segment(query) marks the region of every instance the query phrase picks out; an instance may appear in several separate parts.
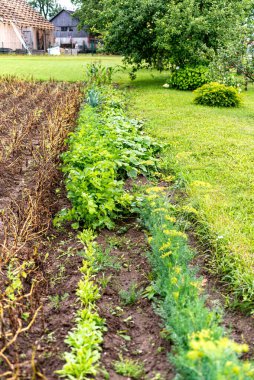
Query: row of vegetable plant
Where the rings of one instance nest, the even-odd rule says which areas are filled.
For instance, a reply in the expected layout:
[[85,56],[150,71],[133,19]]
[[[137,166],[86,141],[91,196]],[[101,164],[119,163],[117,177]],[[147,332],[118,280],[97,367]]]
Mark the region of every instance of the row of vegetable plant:
[[55,219],[55,224],[58,225],[65,221],[73,221],[72,226],[77,229],[82,225],[93,228],[104,227],[112,228],[114,225],[113,220],[129,210],[133,199],[131,194],[124,189],[124,181],[128,178],[135,178],[140,174],[148,175],[157,168],[156,154],[160,151],[160,146],[142,133],[142,124],[135,120],[129,119],[126,115],[124,97],[120,95],[119,91],[110,86],[105,86],[98,88],[90,88],[86,106],[81,110],[77,128],[70,136],[68,142],[68,151],[62,155],[67,195],[73,206],[69,209],[63,209]]
[[70,352],[66,352],[64,356],[65,362],[63,368],[57,372],[62,377],[72,379],[86,379],[90,376],[96,375],[100,359],[101,345],[103,341],[103,333],[106,329],[104,320],[99,315],[96,306],[96,302],[100,297],[100,290],[94,279],[96,271],[94,267],[94,262],[96,255],[97,245],[94,239],[96,239],[91,230],[85,230],[77,236],[85,248],[83,265],[80,270],[83,276],[78,285],[77,294],[81,306],[76,316],[76,326],[68,335],[66,342],[70,349]]
[[62,169],[65,174],[65,181],[68,197],[71,202],[71,207],[63,210],[56,216],[54,222],[57,227],[71,220],[73,229],[84,228],[83,232],[78,234],[78,238],[84,245],[82,274],[83,278],[78,285],[77,294],[80,304],[80,308],[76,316],[76,325],[65,339],[70,351],[65,354],[65,363],[63,368],[57,372],[62,378],[77,379],[87,379],[96,374],[98,370],[105,323],[99,316],[96,306],[96,302],[100,297],[100,290],[95,279],[98,269],[95,263],[98,246],[92,231],[101,227],[113,228],[115,219],[130,212],[134,196],[124,188],[126,178],[135,178],[141,174],[149,175],[157,169],[157,160],[156,155],[160,149],[159,145],[143,134],[142,129],[142,124],[127,117],[126,112],[125,96],[111,86],[106,85],[99,88],[91,86],[87,91],[88,96],[85,106],[81,109],[76,130],[68,136],[68,149],[62,156],[63,164]]
[[205,303],[206,299],[203,294],[203,279],[197,277],[196,270],[191,264],[194,254],[189,248],[187,242],[187,237],[177,226],[177,218],[178,212],[173,204],[169,203],[165,188],[161,187],[147,188],[147,195],[141,199],[139,208],[142,221],[149,233],[148,240],[152,248],[149,257],[153,270],[154,278],[150,291],[151,298],[156,299],[157,309],[165,322],[167,338],[175,345],[169,359],[175,364],[178,374],[177,379],[201,380],[234,379],[254,379],[254,368],[253,363],[239,360],[241,354],[248,351],[248,346],[244,344],[238,344],[228,338],[224,330],[221,326],[222,316],[221,310],[211,310],[207,308]]

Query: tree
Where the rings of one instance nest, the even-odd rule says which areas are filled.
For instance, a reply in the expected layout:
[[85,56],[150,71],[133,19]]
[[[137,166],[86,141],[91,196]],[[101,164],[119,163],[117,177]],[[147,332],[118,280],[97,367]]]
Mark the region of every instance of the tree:
[[58,4],[57,0],[29,0],[29,4],[43,15],[46,19],[50,18],[54,16],[62,9],[60,5]]
[[190,65],[208,64],[216,52],[226,46],[233,41],[239,41],[239,37],[249,8],[249,1],[235,0],[181,0],[183,1],[172,0],[167,10],[162,18],[157,23],[157,38],[156,43],[164,48],[167,54],[171,56],[171,63],[179,66]]
[[244,79],[245,90],[247,90],[248,82],[254,82],[254,25],[253,14],[250,14],[250,16],[245,23],[237,33],[238,38],[231,41],[225,46],[219,48],[213,58],[210,64],[210,70],[212,75],[212,79],[219,81],[228,85],[241,86]]
[[82,25],[87,25],[92,29],[100,32],[104,39],[105,47],[108,52],[117,52],[122,53],[128,62],[140,65],[144,63],[150,66],[161,68],[170,63],[177,66],[207,64],[219,47],[225,46],[230,41],[237,37],[235,32],[243,23],[246,17],[250,0],[122,0],[118,1],[112,0],[72,0],[78,7],[77,15],[79,16]]
[[123,0],[119,1],[111,0],[72,0],[78,7],[76,14],[79,18],[82,26],[89,26],[90,30],[101,34],[104,42],[105,49],[110,53],[118,53],[124,55],[126,62],[139,66],[144,63],[150,66],[161,67],[164,55],[160,48],[156,46],[156,31],[155,29],[156,19],[161,16],[167,0]]

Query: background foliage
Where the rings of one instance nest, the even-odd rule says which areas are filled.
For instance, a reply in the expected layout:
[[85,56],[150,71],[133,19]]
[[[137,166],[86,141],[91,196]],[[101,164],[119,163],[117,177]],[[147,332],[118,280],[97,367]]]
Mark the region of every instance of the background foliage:
[[182,66],[187,65],[208,64],[216,51],[221,47],[226,46],[229,42],[239,38],[241,29],[250,11],[250,0],[184,0],[180,1],[172,0],[124,0],[117,2],[110,0],[72,0],[78,7],[77,14],[81,21],[81,25],[89,25],[92,30],[102,34],[106,51],[123,54],[128,63],[132,63],[137,65],[146,64],[160,69],[169,63]]
[[62,8],[57,1],[58,0],[29,0],[29,4],[42,14],[46,19],[55,16]]

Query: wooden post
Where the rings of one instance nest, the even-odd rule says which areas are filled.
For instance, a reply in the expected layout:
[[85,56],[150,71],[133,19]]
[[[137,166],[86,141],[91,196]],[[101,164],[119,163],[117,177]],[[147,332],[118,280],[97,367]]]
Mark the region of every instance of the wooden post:
[[26,44],[26,43],[23,38],[19,30],[15,24],[11,21],[10,22],[10,23],[12,26],[16,35],[21,43],[27,51],[30,56],[31,54],[31,52],[29,48]]
[[43,33],[44,47],[44,51],[47,52],[47,47],[46,45],[47,41],[46,36],[46,32],[44,29]]

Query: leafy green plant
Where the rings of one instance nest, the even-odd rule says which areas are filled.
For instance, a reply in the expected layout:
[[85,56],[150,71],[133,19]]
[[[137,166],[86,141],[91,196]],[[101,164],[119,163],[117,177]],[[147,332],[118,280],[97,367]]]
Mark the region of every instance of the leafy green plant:
[[91,88],[87,93],[87,103],[92,107],[98,107],[101,102],[100,92],[95,88]]
[[131,194],[125,190],[123,180],[129,177],[134,179],[140,174],[149,175],[155,171],[157,166],[157,161],[154,157],[161,147],[148,137],[143,135],[141,129],[141,124],[135,120],[127,118],[119,103],[117,108],[111,104],[115,96],[115,90],[110,87],[103,90],[105,101],[99,109],[88,106],[81,110],[77,130],[70,135],[68,143],[70,149],[62,155],[63,165],[62,169],[65,174],[65,182],[68,196],[72,205],[72,209],[63,209],[56,217],[54,223],[58,226],[65,221],[73,221],[72,227],[78,229],[81,224],[94,228],[106,226],[111,229],[114,225],[113,220],[126,211],[130,209],[130,205],[133,198]]
[[93,266],[94,271],[96,271],[97,272],[107,268],[110,268],[118,270],[122,267],[115,257],[111,256],[111,250],[110,248],[102,249],[101,247],[97,247],[96,252],[94,257]]
[[115,362],[114,364],[114,368],[116,372],[120,375],[134,379],[139,380],[140,378],[141,380],[144,375],[144,365],[138,362],[131,359],[124,359],[120,356],[120,360]]
[[136,283],[132,283],[127,290],[120,290],[119,295],[119,296],[121,300],[124,305],[131,305],[135,304],[140,297],[142,293],[142,291],[138,289],[138,285]]
[[170,77],[170,81],[169,82],[172,87],[181,90],[194,90],[206,83],[209,82],[209,71],[207,67],[202,66],[194,67],[189,67],[187,66],[183,68],[176,68],[172,73]]
[[194,91],[195,97],[194,102],[197,104],[210,106],[217,107],[237,107],[241,105],[242,99],[239,93],[236,88],[226,86],[222,84],[215,82],[211,82],[213,83],[206,84]]
[[100,277],[98,281],[102,288],[102,289],[106,289],[111,280],[112,276],[113,275],[105,276],[105,272],[104,274],[103,272],[102,277]]
[[76,326],[68,335],[65,341],[72,351],[64,354],[65,363],[62,369],[57,372],[61,377],[71,379],[80,379],[85,380],[96,375],[98,368],[98,363],[100,358],[101,348],[101,344],[103,340],[103,333],[105,330],[104,321],[97,312],[95,302],[100,297],[99,290],[93,279],[94,274],[92,265],[93,263],[93,256],[95,247],[94,242],[94,236],[90,230],[81,232],[79,238],[85,245],[88,252],[87,256],[87,260],[84,261],[81,270],[83,277],[78,284],[77,295],[81,304],[81,309],[77,312],[76,319]]
[[116,248],[121,249],[125,246],[126,246],[126,244],[130,243],[126,237],[124,236],[118,236],[112,235],[114,236],[108,236],[106,240],[110,247],[114,249]]
[[94,62],[86,65],[86,77],[88,84],[93,84],[99,86],[112,83],[112,79],[113,73],[117,71],[119,67],[106,66],[99,62]]
[[68,293],[64,293],[63,295],[59,295],[59,294],[53,296],[49,296],[49,299],[52,306],[55,310],[59,310],[60,307],[62,302],[63,302],[68,299],[69,295]]

